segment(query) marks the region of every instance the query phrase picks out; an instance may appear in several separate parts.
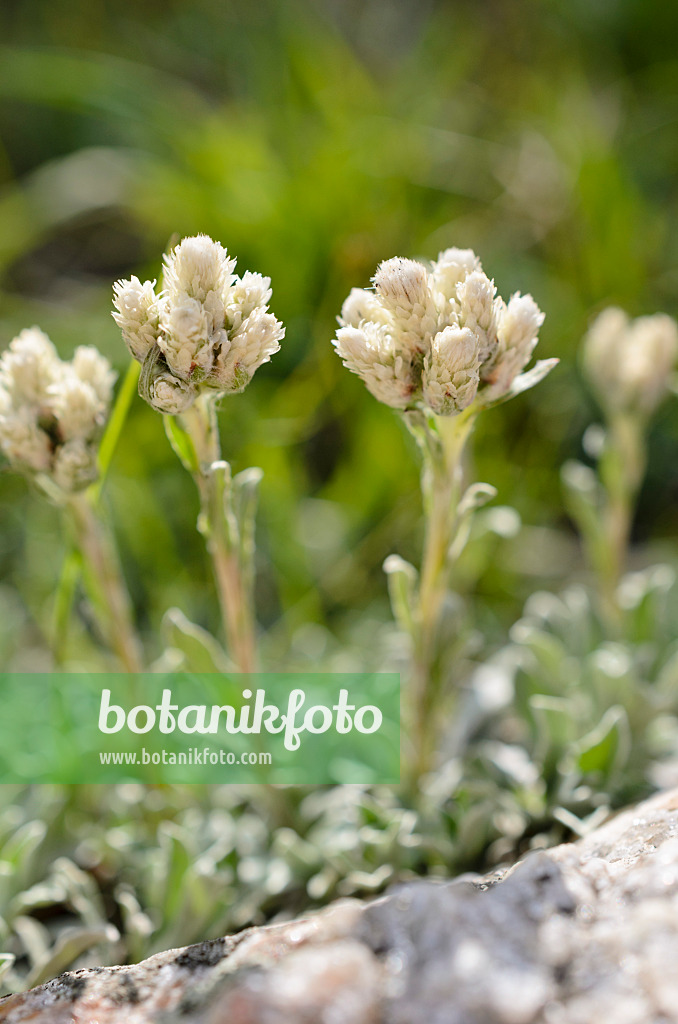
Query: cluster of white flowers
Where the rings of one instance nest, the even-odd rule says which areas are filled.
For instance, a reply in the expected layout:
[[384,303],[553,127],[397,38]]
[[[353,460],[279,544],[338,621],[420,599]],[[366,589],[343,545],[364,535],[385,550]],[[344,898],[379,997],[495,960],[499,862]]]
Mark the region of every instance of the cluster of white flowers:
[[664,314],[645,316],[632,320],[620,308],[610,307],[602,312],[592,324],[584,342],[584,367],[604,406],[613,411],[633,411],[650,415],[668,393],[678,354],[678,327],[672,318]]
[[130,352],[144,367],[140,382],[140,393],[155,408],[163,413],[178,414],[189,407],[203,388],[223,393],[243,391],[257,368],[279,350],[285,328],[267,308],[271,296],[270,279],[248,271],[240,277],[234,274],[235,260],[229,258],[225,248],[205,235],[184,238],[164,259],[163,289],[156,293],[154,281],[140,282],[136,277],[117,282],[114,288],[114,315]]
[[361,377],[370,391],[380,400],[396,409],[408,409],[422,402],[436,414],[446,416],[458,413],[475,401],[489,405],[509,392],[516,378],[530,361],[544,316],[530,295],[515,294],[505,304],[473,251],[451,248],[441,253],[430,269],[418,261],[396,257],[381,263],[373,279],[374,291],[354,288],[343,305],[334,347],[346,366]]
[[62,361],[50,339],[36,327],[21,331],[0,358],[0,449],[13,468],[31,475],[48,477],[63,492],[74,492],[90,484],[97,476],[96,458],[98,442],[109,412],[115,376],[107,360],[93,346],[78,347],[71,361]]

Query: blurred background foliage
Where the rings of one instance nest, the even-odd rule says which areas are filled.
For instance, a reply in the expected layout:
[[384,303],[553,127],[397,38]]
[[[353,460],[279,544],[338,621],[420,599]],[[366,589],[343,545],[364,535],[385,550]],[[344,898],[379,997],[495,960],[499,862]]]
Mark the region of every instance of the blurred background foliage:
[[[559,471],[566,458],[583,458],[583,431],[600,415],[579,374],[577,345],[593,313],[614,302],[632,313],[677,312],[678,276],[678,6],[657,0],[484,0],[190,0],[58,0],[4,0],[0,13],[0,345],[34,322],[49,333],[65,357],[80,343],[96,343],[123,373],[127,355],[110,315],[111,281],[120,276],[158,277],[161,253],[175,236],[207,231],[238,257],[238,267],[272,275],[274,312],[288,325],[282,350],[243,394],[223,402],[222,446],[235,471],[257,464],[265,470],[258,530],[258,602],[266,667],[386,667],[395,645],[381,562],[394,550],[416,562],[422,535],[416,451],[398,419],[343,369],[330,344],[342,300],[353,285],[366,285],[379,260],[398,254],[431,258],[448,245],[473,246],[502,294],[530,290],[546,313],[539,355],[561,357],[561,366],[537,389],[481,418],[472,444],[472,474],[498,487],[497,505],[482,513],[454,587],[472,605],[479,637],[466,648],[480,662],[503,644],[530,594],[586,580],[579,542],[563,508]],[[94,794],[35,793],[6,804],[0,823],[12,920],[48,903],[107,941],[106,959],[129,957],[276,913],[283,890],[288,911],[342,892],[374,891],[400,870],[449,870],[455,840],[479,818],[452,823],[442,841],[403,807],[338,790],[326,808],[297,793],[296,832],[279,823],[272,843],[254,811],[237,793],[139,793],[123,788],[111,794],[108,811]],[[217,633],[218,613],[209,567],[195,526],[198,499],[164,437],[161,418],[139,400],[134,402],[106,489],[149,659],[161,655],[161,617],[170,605]],[[64,551],[57,512],[31,495],[24,480],[4,473],[0,482],[0,664],[31,671],[52,667],[47,639]],[[676,557],[678,405],[668,402],[653,422],[648,472],[634,528],[632,567]],[[89,669],[102,664],[87,606],[80,604],[71,639],[70,666]],[[50,941],[23,921],[28,979],[55,972]],[[520,836],[513,805],[466,848],[477,852],[500,834]],[[193,930],[175,925],[186,908],[165,905],[189,871]],[[74,858],[48,876],[55,892],[22,897],[61,852]],[[100,894],[79,901],[75,862],[99,882]],[[497,772],[529,790],[523,766],[498,761]],[[127,931],[127,946],[96,930],[106,919]],[[241,815],[247,826],[224,839],[220,825]],[[431,799],[439,822],[440,793],[456,781],[442,777]],[[604,733],[581,764],[599,766]],[[213,907],[205,892],[207,876],[220,879]],[[518,636],[524,646],[535,634],[534,615]],[[563,789],[549,758],[547,786]],[[524,700],[545,686],[522,682]],[[465,798],[472,811],[479,798],[472,785]],[[155,871],[167,892],[152,891]],[[104,813],[104,833],[90,823]]]
[[[557,471],[566,457],[580,454],[582,431],[596,413],[576,370],[577,343],[593,311],[613,301],[637,313],[674,309],[678,281],[675,122],[678,115],[678,61],[672,50],[678,14],[672,5],[616,0],[603,3],[400,2],[396,0],[151,3],[7,0],[0,12],[0,336],[4,345],[23,326],[39,322],[66,356],[78,343],[97,343],[122,372],[127,357],[109,313],[111,280],[124,275],[158,276],[160,254],[173,236],[206,231],[237,255],[240,266],[272,275],[275,311],[287,324],[285,347],[245,393],[223,403],[223,448],[236,470],[255,463],[266,471],[259,530],[259,605],[271,666],[291,653],[302,664],[337,642],[368,640],[389,616],[381,563],[392,550],[416,558],[420,514],[415,453],[398,420],[343,370],[329,343],[341,301],[352,285],[365,285],[379,260],[397,254],[430,257],[448,245],[474,246],[502,293],[531,290],[547,314],[539,352],[562,357],[562,366],[541,388],[482,419],[474,442],[475,474],[499,487],[499,501],[518,510],[524,530],[476,565],[471,548],[458,585],[476,589],[484,633],[500,641],[535,584],[552,586],[578,566],[578,554],[562,506]],[[208,566],[195,530],[196,500],[165,441],[159,416],[136,401],[108,487],[138,614],[153,656],[163,610],[176,603],[194,620],[216,629],[215,601]],[[48,662],[43,636],[61,560],[55,513],[30,497],[23,480],[2,478],[1,547],[3,661],[37,669]],[[672,534],[678,414],[666,405],[652,437],[651,468],[636,527],[637,541],[659,543]],[[72,654],[86,665],[89,657],[85,628]]]

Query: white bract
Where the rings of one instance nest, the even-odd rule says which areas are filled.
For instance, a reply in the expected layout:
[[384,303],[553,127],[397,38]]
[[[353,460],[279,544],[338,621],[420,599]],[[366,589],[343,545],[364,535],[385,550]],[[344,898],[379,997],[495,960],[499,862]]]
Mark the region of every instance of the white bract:
[[645,415],[651,414],[669,391],[678,356],[678,326],[670,316],[660,313],[631,320],[622,309],[611,307],[602,312],[592,324],[584,342],[584,367],[604,406],[613,411],[639,412]]
[[[377,398],[395,408],[406,410],[422,404],[438,415],[455,415],[475,401],[479,407],[492,404],[520,388],[517,378],[530,361],[544,317],[531,296],[516,293],[507,304],[498,296],[494,282],[487,277],[474,251],[451,248],[441,253],[430,269],[418,261],[396,257],[381,263],[373,279],[374,291],[353,288],[343,306],[334,345],[345,366],[358,375]],[[534,383],[554,364],[544,364]]]
[[140,393],[155,408],[163,413],[176,414],[188,408],[203,389],[210,389],[216,393],[236,392],[244,390],[258,367],[279,349],[285,328],[268,309],[271,294],[270,279],[248,271],[240,277],[234,274],[236,260],[229,257],[225,248],[205,235],[184,238],[164,259],[163,288],[156,293],[154,280],[142,283],[136,278],[117,282],[114,288],[114,318],[122,330],[123,338],[132,356],[144,366],[140,381]]
[[48,476],[63,492],[76,492],[97,478],[96,458],[99,440],[109,412],[115,376],[108,362],[94,347],[80,346],[71,361],[62,361],[49,338],[36,327],[21,331],[0,358],[0,449],[13,468],[33,476]]

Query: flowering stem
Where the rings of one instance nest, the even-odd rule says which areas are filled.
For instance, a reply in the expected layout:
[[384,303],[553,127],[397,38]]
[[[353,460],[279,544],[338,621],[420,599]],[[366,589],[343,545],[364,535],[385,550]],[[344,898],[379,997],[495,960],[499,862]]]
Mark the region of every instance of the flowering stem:
[[420,581],[412,614],[413,734],[412,740],[414,749],[413,770],[416,779],[427,770],[436,747],[438,706],[443,681],[440,664],[440,636],[445,600],[455,557],[454,546],[460,527],[459,505],[462,497],[462,458],[465,444],[473,426],[474,416],[469,410],[456,417],[437,418],[433,423],[424,419],[406,418],[408,425],[418,442],[423,454],[422,490],[425,504],[426,528]]
[[254,494],[261,474],[256,470],[249,470],[232,480],[229,464],[221,459],[220,445],[214,397],[202,394],[189,409],[177,418],[191,440],[195,456],[191,469],[199,492],[201,509],[197,528],[203,534],[213,566],[224,628],[230,654],[241,672],[250,673],[256,671],[256,631],[254,609]]
[[646,463],[646,449],[643,426],[638,416],[627,414],[617,414],[610,419],[607,445],[600,461],[600,475],[606,494],[603,515],[603,534],[605,544],[598,568],[602,600],[606,612],[614,619],[618,618],[616,591],[626,563],[637,496],[645,473]]
[[62,667],[65,661],[69,626],[76,593],[81,574],[82,562],[80,551],[75,543],[71,543],[67,554],[63,562],[55,597],[53,634],[52,645],[54,659],[57,667]]
[[140,644],[134,628],[131,604],[112,536],[103,518],[98,514],[88,493],[82,493],[69,497],[66,507],[74,534],[74,543],[81,555],[84,581],[106,639],[127,672],[137,673],[143,670]]

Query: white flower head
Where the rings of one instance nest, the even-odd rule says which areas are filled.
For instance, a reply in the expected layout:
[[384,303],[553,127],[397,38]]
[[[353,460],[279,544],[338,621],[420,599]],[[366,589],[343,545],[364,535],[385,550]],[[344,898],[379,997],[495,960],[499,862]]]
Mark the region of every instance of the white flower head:
[[133,309],[153,310],[156,320],[144,319],[144,326],[149,328],[143,339],[151,344],[132,344],[130,323],[136,324],[141,318],[113,314],[123,330],[123,336],[132,354],[148,368],[140,377],[140,394],[155,408],[165,413],[178,414],[190,406],[203,388],[221,392],[243,390],[258,367],[277,350],[285,329],[267,309],[271,294],[270,279],[247,271],[241,278],[234,275],[235,261],[221,244],[203,234],[183,239],[164,259],[163,290],[156,294],[153,282],[120,282],[116,288],[116,305],[119,311],[125,299]]
[[389,319],[387,310],[381,300],[374,291],[360,288],[352,288],[347,298],[343,303],[339,322],[341,326],[348,326],[359,327],[363,321],[369,321],[377,323],[387,324]]
[[24,330],[11,342],[0,363],[0,383],[11,396],[15,406],[25,403],[38,404],[45,401],[49,387],[61,376],[62,370],[55,347],[45,333],[35,326]]
[[112,315],[122,332],[123,338],[131,354],[137,361],[142,362],[158,341],[159,333],[160,303],[155,291],[155,281],[147,281],[142,284],[134,275],[130,280],[121,280],[114,284],[114,304],[115,310]]
[[396,258],[381,263],[373,279],[376,291],[353,288],[343,305],[334,345],[347,368],[361,377],[372,394],[395,408],[406,409],[424,405],[438,415],[456,415],[477,400],[479,409],[540,380],[553,364],[543,363],[534,377],[523,376],[514,390],[514,382],[531,358],[544,317],[531,296],[515,294],[507,305],[498,295],[494,282],[483,271],[480,261],[473,251],[451,248],[441,253],[430,269],[416,260]]
[[180,301],[165,304],[161,321],[162,332],[157,342],[172,372],[183,380],[203,380],[210,372],[213,366],[215,347],[226,341],[226,332],[216,326],[214,317],[208,309],[196,299],[183,294]]
[[610,307],[602,312],[592,324],[584,341],[584,368],[605,407],[611,410],[635,411],[645,415],[651,414],[667,394],[678,356],[678,327],[672,318],[664,314],[640,317],[632,321],[621,309]]
[[241,278],[237,278],[230,292],[226,310],[227,321],[231,330],[235,331],[239,329],[245,319],[257,309],[267,310],[272,295],[271,282],[270,278],[257,273],[246,271]]
[[426,357],[423,374],[423,394],[425,403],[438,415],[449,415],[461,411],[471,404],[476,395],[479,383],[480,352],[478,335],[467,327],[449,326],[434,337],[430,354]]
[[432,336],[439,328],[439,318],[429,280],[429,274],[425,266],[418,261],[396,257],[382,262],[375,273],[373,280],[377,294],[393,328],[393,335],[400,348],[412,354],[416,352],[422,354],[427,350]]
[[229,258],[226,248],[203,233],[196,236],[184,238],[169,254],[164,256],[164,266],[163,283],[170,301],[185,295],[195,299],[202,303],[207,303],[211,295],[216,295],[223,300],[225,293],[232,283],[232,274],[237,260]]
[[456,285],[456,293],[459,309],[458,315],[460,325],[474,332],[478,337],[481,363],[488,362],[494,355],[498,344],[497,333],[497,322],[501,309],[501,304],[496,301],[497,290],[494,284],[482,270],[474,270]]
[[36,328],[20,332],[0,358],[0,449],[14,469],[35,476],[50,477],[62,492],[73,492],[86,486],[97,478],[96,458],[99,440],[109,412],[115,375],[106,359],[93,347],[83,346],[77,349],[72,361],[61,361],[49,338]]
[[11,465],[20,471],[39,472],[49,472],[53,454],[53,445],[48,433],[38,426],[37,418],[28,405],[0,414],[0,449]]
[[345,366],[360,377],[375,397],[393,408],[404,409],[410,405],[417,383],[412,373],[410,361],[398,353],[391,336],[385,326],[366,320],[360,327],[344,326],[337,331],[334,345]]
[[221,348],[215,364],[212,381],[218,390],[226,392],[238,392],[244,390],[258,367],[269,360],[280,348],[279,342],[284,336],[284,328],[274,315],[263,308],[257,307],[252,311],[233,335],[229,343]]
[[545,317],[530,294],[524,295],[514,293],[506,306],[503,302],[495,310],[497,343],[493,353],[481,368],[481,377],[486,385],[486,401],[492,401],[508,393],[514,380],[528,364],[538,341],[538,333]]
[[453,247],[440,253],[437,261],[432,264],[431,277],[431,284],[435,291],[451,306],[455,305],[456,292],[457,286],[476,270],[482,271],[482,264],[472,249],[461,249]]
[[50,386],[51,410],[57,422],[59,435],[63,441],[76,440],[89,441],[95,437],[101,426],[107,407],[103,404],[92,386],[78,377],[74,372],[64,374],[60,382]]
[[374,276],[374,285],[381,298],[388,307],[405,311],[424,305],[428,302],[428,274],[425,267],[416,260],[397,257],[381,262]]
[[78,379],[90,385],[101,403],[105,406],[111,403],[115,381],[117,375],[106,358],[93,346],[79,346],[75,351],[72,361],[73,372]]

